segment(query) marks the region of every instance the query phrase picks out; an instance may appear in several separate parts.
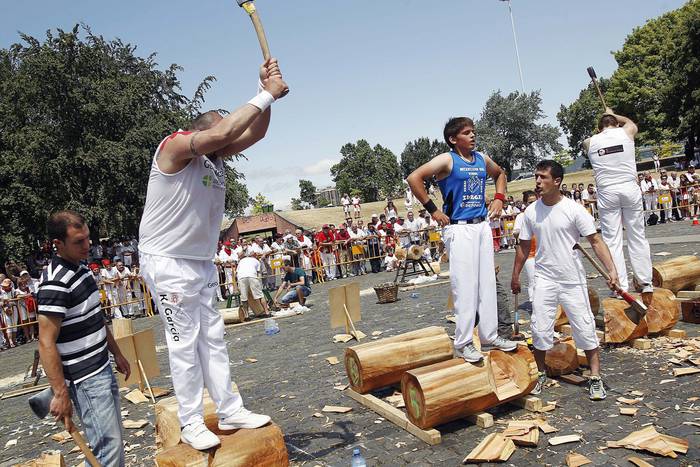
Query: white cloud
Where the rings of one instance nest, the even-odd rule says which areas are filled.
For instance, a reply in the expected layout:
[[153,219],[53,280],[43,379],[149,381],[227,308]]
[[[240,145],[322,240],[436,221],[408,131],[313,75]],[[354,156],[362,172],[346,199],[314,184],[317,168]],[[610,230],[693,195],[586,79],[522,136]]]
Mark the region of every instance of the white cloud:
[[302,172],[306,175],[330,175],[330,171],[331,167],[340,161],[337,159],[326,158],[319,161],[313,164],[307,166],[302,169]]

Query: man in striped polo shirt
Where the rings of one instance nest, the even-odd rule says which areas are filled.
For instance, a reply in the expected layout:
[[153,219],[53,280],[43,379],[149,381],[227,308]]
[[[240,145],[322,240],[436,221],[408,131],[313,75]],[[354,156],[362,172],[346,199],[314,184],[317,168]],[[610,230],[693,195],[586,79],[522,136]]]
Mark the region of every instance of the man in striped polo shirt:
[[72,425],[71,419],[74,405],[84,427],[89,442],[97,458],[103,466],[124,466],[121,417],[118,387],[109,360],[108,352],[112,353],[118,370],[128,378],[130,367],[105,324],[100,305],[100,294],[88,268],[80,263],[89,253],[89,229],[81,215],[72,211],[61,211],[51,215],[47,222],[47,232],[57,252],[44,272],[37,294],[40,356],[54,394],[50,407],[50,413],[64,422],[69,432]]

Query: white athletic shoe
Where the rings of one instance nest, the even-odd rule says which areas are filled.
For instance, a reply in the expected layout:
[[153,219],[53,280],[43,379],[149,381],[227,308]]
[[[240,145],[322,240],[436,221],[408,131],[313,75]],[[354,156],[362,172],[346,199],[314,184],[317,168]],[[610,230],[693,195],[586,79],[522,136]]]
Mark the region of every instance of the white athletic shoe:
[[190,423],[181,429],[181,438],[182,442],[188,444],[197,450],[207,450],[220,444],[220,440],[214,433],[209,430],[203,422]]
[[266,415],[256,414],[244,408],[242,408],[233,414],[225,418],[219,419],[218,426],[220,430],[231,430],[244,428],[245,429],[253,429],[258,428],[270,422],[271,418]]
[[461,349],[455,349],[455,354],[457,358],[463,358],[467,362],[471,363],[475,363],[479,362],[483,360],[483,354],[476,349],[472,342]]
[[517,343],[503,338],[498,335],[490,344],[482,343],[481,347],[483,351],[495,350],[496,349],[507,352],[515,350],[517,347]]
[[653,293],[654,289],[653,285],[649,284],[646,284],[643,288],[642,293]]

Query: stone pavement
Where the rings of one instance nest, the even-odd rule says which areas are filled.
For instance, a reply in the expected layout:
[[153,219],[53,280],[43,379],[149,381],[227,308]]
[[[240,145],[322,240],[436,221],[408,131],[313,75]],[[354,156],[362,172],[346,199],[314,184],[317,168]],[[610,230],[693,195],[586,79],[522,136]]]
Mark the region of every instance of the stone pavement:
[[[261,323],[227,329],[232,374],[249,409],[269,414],[283,429],[292,464],[297,465],[349,465],[353,447],[360,447],[370,465],[458,465],[476,444],[489,433],[503,429],[502,424],[483,430],[462,420],[439,427],[443,442],[436,446],[429,446],[336,390],[333,385],[346,383],[343,363],[331,367],[325,357],[335,356],[342,360],[345,347],[355,343],[334,344],[331,337],[339,331],[329,329],[327,288],[357,279],[362,290],[393,279],[393,273],[380,273],[314,286],[309,302],[311,310],[303,315],[279,320],[280,334],[265,336]],[[673,379],[667,353],[659,349],[637,351],[625,346],[605,347],[602,357],[603,375],[610,389],[607,401],[590,402],[583,388],[565,384],[549,388],[541,397],[546,401],[557,401],[557,409],[547,414],[548,422],[560,430],[555,434],[541,436],[538,448],[517,448],[507,465],[563,464],[567,452],[574,451],[585,455],[597,465],[631,465],[625,459],[631,455],[643,457],[656,466],[697,465],[700,458],[700,428],[682,422],[700,423],[699,402],[687,399],[700,396],[700,377],[696,375],[679,377],[670,383],[660,384],[662,380]],[[357,327],[370,336],[373,331],[381,331],[385,337],[432,325],[445,326],[451,335],[455,326],[445,320],[448,285],[438,285],[417,290],[419,298],[410,298],[410,292],[400,291],[400,302],[378,305],[374,293],[361,295],[362,320]],[[0,466],[9,465],[38,456],[45,449],[62,449],[70,466],[78,464],[77,453],[67,454],[74,444],[59,445],[47,436],[61,430],[35,420],[26,404],[26,396],[0,401],[0,448],[16,438],[17,444],[0,451]],[[616,440],[652,422],[663,433],[684,438],[690,442],[689,452],[675,460],[623,449],[603,449],[606,440]],[[681,254],[700,253],[699,227],[678,223],[647,228],[648,235],[653,238],[652,253],[669,252],[674,256],[652,257],[655,262]],[[150,422],[142,436],[134,436],[135,430],[124,430],[131,448],[127,455],[129,465],[151,465],[154,454],[154,414],[151,404],[134,405],[122,398],[123,409],[129,410],[128,419],[147,418]],[[0,354],[0,383],[24,371],[31,361],[36,342]],[[155,326],[160,365],[163,375],[151,384],[170,388],[168,363],[160,319],[156,318],[135,320],[136,329]],[[634,390],[644,392],[644,398],[635,417],[620,416],[616,399]],[[495,255],[503,284],[509,284],[513,258],[512,250]],[[510,406],[491,410],[497,421],[526,416],[529,412]],[[583,442],[550,447],[547,442],[548,437],[575,433],[582,434]],[[324,414],[320,419],[312,416],[326,404],[353,407],[348,414]],[[692,336],[698,336],[700,327],[681,322],[678,326]],[[671,237],[684,237],[694,241],[679,243],[660,243]],[[606,294],[603,282],[599,278],[591,281],[601,295]],[[250,357],[257,359],[256,363],[245,362]]]

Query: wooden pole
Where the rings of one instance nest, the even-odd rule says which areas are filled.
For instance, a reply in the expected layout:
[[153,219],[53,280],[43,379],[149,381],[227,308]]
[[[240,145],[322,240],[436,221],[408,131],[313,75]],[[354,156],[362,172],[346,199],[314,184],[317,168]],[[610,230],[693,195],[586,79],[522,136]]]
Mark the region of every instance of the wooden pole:
[[141,376],[142,380],[144,381],[150,395],[152,401],[155,405],[155,398],[151,387],[147,377],[140,359],[137,359],[137,362]]
[[[351,333],[358,341],[361,339],[360,335],[356,329],[352,319],[348,310],[347,305],[343,302],[343,306],[346,318],[346,333],[348,333],[348,324],[352,330]],[[364,337],[364,335],[361,336]]]
[[74,424],[72,428],[69,432],[73,439],[80,449],[85,456],[88,462],[94,467],[100,467],[101,465],[77,428]]

